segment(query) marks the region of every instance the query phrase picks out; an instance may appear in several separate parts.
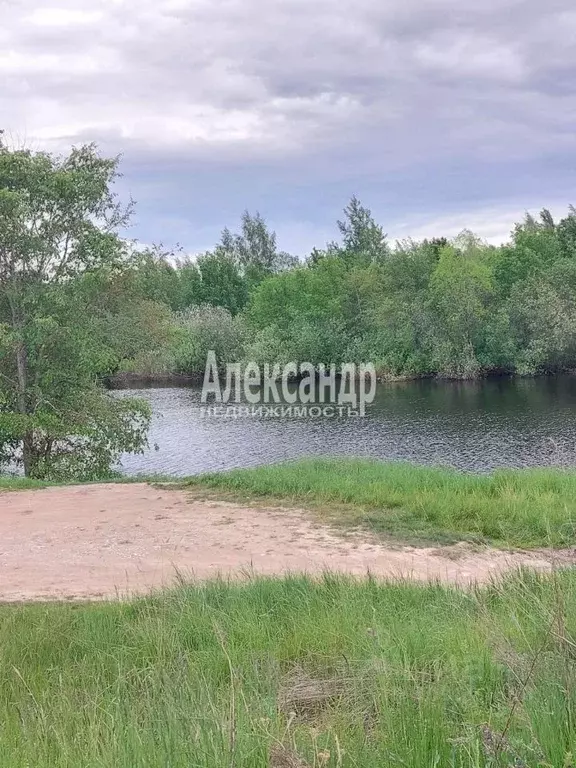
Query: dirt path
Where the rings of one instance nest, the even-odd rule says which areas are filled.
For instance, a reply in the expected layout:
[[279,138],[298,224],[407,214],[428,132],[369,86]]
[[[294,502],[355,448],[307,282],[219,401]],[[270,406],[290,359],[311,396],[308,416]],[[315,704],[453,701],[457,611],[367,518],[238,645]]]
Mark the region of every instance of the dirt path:
[[186,576],[207,577],[219,574],[237,574],[246,569],[265,574],[277,574],[289,571],[317,573],[327,569],[362,575],[369,571],[378,576],[444,580],[461,583],[481,582],[507,569],[525,564],[544,570],[551,566],[547,553],[513,554],[489,550],[474,552],[461,547],[442,549],[404,547],[392,549],[358,534],[344,537],[310,520],[301,510],[248,508],[234,504],[190,501],[184,491],[155,488],[145,484],[105,484],[0,493],[0,600],[93,598],[144,591],[173,582],[177,571]]

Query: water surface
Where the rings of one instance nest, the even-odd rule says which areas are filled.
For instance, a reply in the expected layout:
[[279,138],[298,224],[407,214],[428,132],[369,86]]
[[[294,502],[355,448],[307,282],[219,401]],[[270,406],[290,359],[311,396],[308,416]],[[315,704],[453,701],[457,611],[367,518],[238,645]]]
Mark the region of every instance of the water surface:
[[450,382],[429,380],[379,385],[376,398],[365,418],[301,419],[247,417],[236,419],[205,418],[201,414],[200,389],[192,387],[122,390],[115,394],[143,397],[151,403],[153,411],[149,450],[143,455],[123,457],[123,471],[127,473],[159,473],[183,475],[270,463],[310,455],[356,455],[392,460],[407,460],[423,464],[440,464],[473,471],[487,471],[500,467],[576,466],[576,376],[533,379],[494,379],[477,382]]

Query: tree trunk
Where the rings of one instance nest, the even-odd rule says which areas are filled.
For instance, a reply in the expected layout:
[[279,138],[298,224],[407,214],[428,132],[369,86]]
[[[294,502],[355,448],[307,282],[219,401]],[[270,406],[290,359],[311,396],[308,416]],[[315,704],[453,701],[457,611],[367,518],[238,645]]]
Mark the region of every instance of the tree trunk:
[[[17,343],[16,357],[17,365],[17,402],[18,412],[23,415],[27,415],[27,353],[23,338],[19,339]],[[31,430],[27,430],[24,435],[23,439],[22,454],[24,473],[26,477],[30,476],[33,464],[33,434]]]
[[[28,366],[27,351],[24,336],[24,323],[19,309],[15,303],[11,300],[12,320],[13,328],[17,336],[16,348],[17,388],[16,398],[17,412],[24,416],[28,414],[27,392],[28,384]],[[22,452],[22,458],[25,477],[30,476],[33,466],[33,431],[27,429],[23,437]]]

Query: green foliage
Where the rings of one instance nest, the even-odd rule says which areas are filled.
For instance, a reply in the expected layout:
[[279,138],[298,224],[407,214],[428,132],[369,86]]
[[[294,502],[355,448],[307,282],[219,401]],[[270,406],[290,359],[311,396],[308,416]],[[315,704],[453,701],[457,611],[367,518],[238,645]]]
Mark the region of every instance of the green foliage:
[[111,275],[98,271],[79,276],[75,282],[75,305],[71,297],[67,301],[67,306],[75,308],[70,321],[75,324],[75,316],[83,312],[85,327],[86,336],[85,349],[91,353],[83,356],[93,362],[93,373],[101,376],[134,369],[143,374],[169,372],[173,366],[172,345],[174,337],[173,314],[165,303],[148,298],[147,292],[142,290],[138,268],[133,261],[128,261],[121,269]]
[[192,307],[176,316],[176,330],[174,351],[176,372],[185,374],[204,373],[208,351],[215,351],[218,363],[232,362],[241,359],[244,335],[244,327],[241,320],[234,318],[225,308],[206,305],[198,307]]
[[33,434],[34,463],[31,477],[54,481],[66,481],[72,479],[82,482],[111,477],[112,469],[123,452],[141,452],[145,442],[151,414],[149,406],[145,401],[134,399],[118,399],[94,389],[82,392],[82,399],[72,403],[71,398],[67,412],[55,413],[53,408],[37,409],[33,414],[25,416],[9,412],[0,414],[0,427],[15,443],[16,450],[12,451],[9,458],[14,462],[21,460],[21,451],[17,449],[21,444],[23,435]]
[[264,281],[252,294],[246,317],[255,334],[253,344],[247,347],[246,358],[265,363],[265,355],[272,355],[269,361],[286,362],[292,360],[309,361],[316,365],[343,362],[357,359],[363,333],[369,328],[370,304],[374,301],[380,274],[378,266],[352,267],[337,256],[331,255],[320,259],[317,263],[299,267]]
[[0,145],[0,395],[0,461],[21,464],[27,475],[42,478],[77,477],[81,480],[107,474],[122,451],[140,451],[145,444],[148,409],[141,403],[109,399],[99,383],[100,377],[113,370],[124,355],[133,354],[154,335],[142,320],[151,309],[143,304],[135,314],[129,302],[134,293],[125,289],[125,275],[131,270],[128,246],[116,233],[127,222],[129,214],[117,201],[111,187],[117,175],[117,160],[101,158],[92,145],[79,147],[63,158],[25,150],[13,151]]
[[250,321],[254,327],[259,328],[275,324],[287,331],[292,324],[300,319],[305,318],[311,322],[316,320],[334,318],[342,314],[342,301],[347,273],[345,266],[340,259],[332,257],[321,260],[314,268],[300,267],[269,279],[265,281],[253,291],[247,314]]
[[435,316],[435,337],[431,345],[432,367],[460,378],[478,375],[480,365],[476,356],[487,317],[492,288],[490,270],[483,260],[466,250],[451,246],[447,246],[440,251],[436,267],[430,278],[429,291],[430,304]]
[[243,275],[239,264],[218,248],[214,252],[205,254],[198,259],[197,266],[201,281],[199,291],[200,303],[224,308],[233,315],[238,314],[245,306],[248,300],[249,289],[247,280]]
[[189,259],[185,259],[182,261],[177,262],[177,267],[180,285],[179,296],[179,303],[177,309],[181,310],[202,303],[202,289],[201,284],[202,278],[199,270],[197,264]]
[[294,266],[297,260],[289,254],[278,250],[275,233],[269,230],[264,220],[259,213],[252,215],[246,210],[242,216],[240,234],[233,234],[226,228],[222,233],[222,237],[215,250],[215,254],[220,257],[224,257],[238,266],[247,283],[251,287],[256,285],[269,276]]
[[146,299],[166,305],[176,313],[192,306],[207,305],[223,307],[233,314],[240,312],[246,304],[248,297],[248,281],[244,275],[239,261],[218,246],[214,251],[203,254],[194,262],[190,258],[178,259],[173,255],[157,249],[134,254],[132,261],[133,281],[139,295]]
[[246,356],[257,361],[310,360],[314,363],[371,360],[383,376],[411,376],[434,375],[456,378],[472,378],[491,372],[514,372],[525,375],[562,370],[576,366],[574,318],[576,217],[573,209],[557,224],[545,209],[538,220],[529,216],[515,228],[510,244],[497,248],[489,246],[467,230],[451,241],[441,238],[423,242],[403,241],[389,248],[382,230],[356,198],[352,199],[339,226],[343,243],[329,243],[325,250],[314,249],[306,264],[265,280],[252,292],[246,313],[252,334]]
[[[141,254],[135,282],[141,294],[152,302],[143,312],[150,321],[157,316],[156,329],[160,326],[159,304],[180,312],[194,307],[194,327],[201,325],[200,314],[218,306],[238,319],[244,330],[236,344],[219,346],[226,360],[284,364],[296,360],[322,364],[371,361],[383,377],[440,376],[454,378],[475,378],[491,372],[528,375],[566,370],[576,366],[574,265],[576,261],[576,215],[572,207],[565,218],[556,222],[545,208],[537,219],[528,215],[513,231],[510,242],[496,249],[466,230],[451,240],[441,237],[423,241],[403,240],[392,246],[368,209],[353,196],[337,226],[342,240],[314,250],[303,263],[278,250],[275,236],[260,215],[243,214],[240,234],[225,229],[216,248],[194,260],[174,261],[161,252]],[[174,320],[175,335],[164,334],[161,353],[132,355],[122,362],[122,369],[145,372],[183,371],[200,374],[204,370],[206,345],[182,333],[182,318]]]
[[363,337],[364,359],[374,361],[380,371],[396,375],[423,375],[433,372],[430,350],[432,332],[435,326],[435,320],[429,300],[429,283],[438,262],[439,248],[428,242],[418,243],[409,240],[399,243],[379,269],[380,279],[371,281],[372,288],[367,310],[368,315],[367,329]]
[[576,359],[576,260],[564,259],[555,263],[546,271],[514,286],[507,305],[518,350],[517,357],[517,366],[520,373],[531,373],[539,371],[553,372],[573,366]]
[[495,283],[503,296],[509,295],[514,285],[521,283],[534,276],[540,274],[556,261],[561,258],[562,254],[556,228],[548,212],[543,210],[540,223],[528,214],[523,223],[516,225],[511,244],[495,251],[492,258],[492,266]]
[[165,304],[175,311],[181,308],[183,300],[182,294],[181,277],[175,266],[171,262],[172,254],[163,252],[159,247],[140,252],[136,252],[133,256],[131,264],[133,284],[138,295],[153,302]]
[[345,263],[356,266],[365,266],[369,264],[382,262],[390,253],[382,227],[375,222],[369,209],[363,206],[354,195],[344,210],[344,219],[336,223],[342,237],[342,245],[330,245],[330,251],[338,254]]

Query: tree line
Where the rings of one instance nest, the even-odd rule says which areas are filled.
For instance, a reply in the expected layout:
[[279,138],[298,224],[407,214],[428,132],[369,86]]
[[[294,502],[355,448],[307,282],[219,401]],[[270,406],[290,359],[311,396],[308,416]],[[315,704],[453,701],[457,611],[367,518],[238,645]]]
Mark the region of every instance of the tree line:
[[536,218],[528,215],[516,225],[507,244],[492,247],[466,230],[457,237],[392,242],[359,199],[352,197],[337,225],[337,239],[299,258],[280,250],[274,233],[259,214],[244,213],[238,233],[225,229],[213,250],[192,258],[157,247],[144,249],[121,235],[130,219],[133,205],[123,205],[113,190],[119,171],[119,159],[102,157],[93,144],[74,148],[65,156],[8,147],[0,138],[0,465],[35,477],[92,479],[107,475],[122,452],[143,450],[150,414],[146,404],[136,399],[111,397],[104,387],[105,378],[127,372],[142,375],[203,373],[208,350],[215,350],[221,364],[251,360],[259,364],[373,362],[382,377],[439,376],[468,379],[496,372],[524,375],[559,372],[576,366],[576,210],[556,222],[546,209]]
[[136,279],[143,296],[170,310],[174,327],[173,343],[155,360],[131,360],[132,370],[154,372],[155,368],[182,373],[202,373],[207,349],[215,349],[222,361],[243,360],[284,364],[298,359],[320,364],[372,361],[383,378],[436,376],[463,379],[495,374],[533,375],[555,373],[576,367],[576,211],[571,206],[566,217],[556,221],[545,208],[537,218],[527,214],[514,228],[509,241],[501,246],[489,245],[468,230],[451,239],[440,237],[391,243],[368,209],[353,196],[337,226],[341,237],[299,260],[277,250],[275,237],[260,216],[243,215],[241,233],[233,235],[226,229],[214,250],[195,259],[176,261],[162,254],[142,253]]

